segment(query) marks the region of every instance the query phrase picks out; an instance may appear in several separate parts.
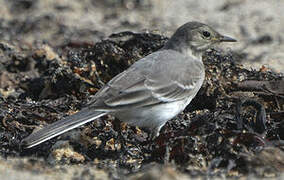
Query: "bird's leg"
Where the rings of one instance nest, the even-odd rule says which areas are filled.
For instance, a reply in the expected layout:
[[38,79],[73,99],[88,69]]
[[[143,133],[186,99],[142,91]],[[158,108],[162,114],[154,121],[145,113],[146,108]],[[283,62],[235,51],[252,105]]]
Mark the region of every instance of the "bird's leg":
[[159,126],[150,130],[152,131],[149,133],[149,140],[153,141],[155,139],[161,134],[159,133],[162,126]]
[[[122,122],[118,119],[116,117],[113,123],[113,128],[117,133],[117,138],[123,145],[126,144],[126,141],[123,135],[122,130]],[[123,148],[126,146],[122,146],[121,150],[122,148],[122,151],[126,150]]]

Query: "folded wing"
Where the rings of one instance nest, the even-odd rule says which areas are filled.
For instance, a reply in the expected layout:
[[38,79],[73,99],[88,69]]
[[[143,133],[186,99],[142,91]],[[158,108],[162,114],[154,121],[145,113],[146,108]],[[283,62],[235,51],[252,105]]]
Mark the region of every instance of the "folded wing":
[[193,96],[196,94],[202,84],[204,77],[203,64],[197,60],[191,59],[175,51],[166,53],[162,51],[159,51],[144,58],[137,62],[127,70],[113,78],[108,84],[97,93],[95,102],[91,102],[99,109],[112,110],[116,110],[128,108],[135,108],[169,102],[181,100],[188,97]]

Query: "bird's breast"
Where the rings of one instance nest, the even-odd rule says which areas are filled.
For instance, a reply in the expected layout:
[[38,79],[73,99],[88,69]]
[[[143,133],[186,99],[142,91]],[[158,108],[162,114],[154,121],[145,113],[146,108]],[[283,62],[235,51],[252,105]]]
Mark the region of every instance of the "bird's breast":
[[137,108],[131,109],[126,110],[115,113],[114,116],[118,118],[118,119],[131,125],[140,127],[151,128],[158,127],[163,125],[169,120],[173,118],[186,108],[185,107],[190,103],[190,102],[192,98],[188,98],[183,100],[165,103],[158,104],[156,105]]

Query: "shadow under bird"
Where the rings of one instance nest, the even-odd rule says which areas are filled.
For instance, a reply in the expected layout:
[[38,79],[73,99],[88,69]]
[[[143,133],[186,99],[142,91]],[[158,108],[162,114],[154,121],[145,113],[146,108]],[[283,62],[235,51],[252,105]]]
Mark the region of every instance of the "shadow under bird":
[[185,108],[197,94],[205,78],[205,71],[202,59],[202,53],[213,45],[222,42],[236,42],[236,40],[226,36],[222,35],[207,25],[199,22],[188,22],[177,29],[176,31],[168,41],[163,48],[141,59],[136,62],[126,70],[116,76],[100,89],[88,104],[82,110],[75,114],[53,123],[23,139],[22,144],[27,148],[35,146],[65,132],[87,123],[107,114],[111,114],[120,120],[134,126],[150,129],[152,138],[157,137],[162,126],[168,121],[184,110]]

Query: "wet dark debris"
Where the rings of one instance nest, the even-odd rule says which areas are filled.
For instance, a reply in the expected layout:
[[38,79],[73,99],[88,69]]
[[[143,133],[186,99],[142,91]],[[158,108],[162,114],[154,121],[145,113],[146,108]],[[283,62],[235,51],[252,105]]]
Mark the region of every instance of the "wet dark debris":
[[[241,65],[237,64],[233,52],[228,54],[213,49],[204,54],[204,61],[206,68],[206,80],[197,96],[184,112],[169,122],[162,129],[161,134],[155,141],[149,141],[147,132],[138,128],[116,121],[113,117],[107,116],[61,136],[32,149],[24,150],[19,146],[22,139],[40,126],[48,124],[74,113],[82,108],[98,90],[105,83],[113,77],[127,68],[137,60],[161,48],[168,38],[157,34],[145,33],[121,32],[97,43],[69,42],[57,47],[52,47],[47,44],[40,44],[25,46],[20,42],[16,43],[0,41],[0,125],[0,156],[7,157],[44,158],[47,164],[40,162],[42,166],[53,164],[85,164],[109,171],[112,178],[120,178],[145,171],[150,164],[170,165],[175,166],[179,171],[194,177],[202,176],[217,177],[224,175],[228,177],[240,177],[247,174],[253,174],[260,177],[266,177],[267,173],[277,175],[284,167],[283,162],[284,158],[283,153],[284,128],[283,117],[284,105],[283,76],[267,69],[253,70],[244,69]],[[24,1],[22,6],[29,8],[30,1]]]

